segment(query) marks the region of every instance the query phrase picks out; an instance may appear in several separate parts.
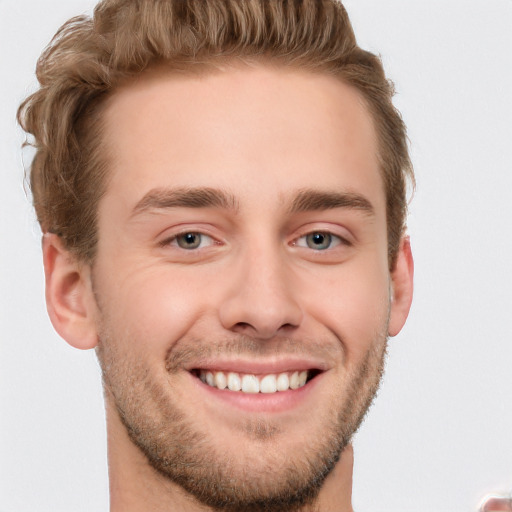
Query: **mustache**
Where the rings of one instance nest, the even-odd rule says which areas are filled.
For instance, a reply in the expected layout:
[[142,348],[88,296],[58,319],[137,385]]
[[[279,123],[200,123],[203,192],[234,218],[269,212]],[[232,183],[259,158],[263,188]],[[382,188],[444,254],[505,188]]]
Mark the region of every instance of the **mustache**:
[[338,338],[328,339],[303,339],[299,340],[286,337],[277,337],[270,340],[263,340],[243,335],[237,335],[236,337],[215,341],[196,338],[192,339],[182,339],[168,349],[165,359],[165,369],[171,373],[192,365],[199,366],[204,362],[218,357],[227,358],[234,356],[249,359],[268,358],[277,357],[281,358],[292,357],[301,357],[329,361],[336,360],[343,356],[344,350],[344,341]]

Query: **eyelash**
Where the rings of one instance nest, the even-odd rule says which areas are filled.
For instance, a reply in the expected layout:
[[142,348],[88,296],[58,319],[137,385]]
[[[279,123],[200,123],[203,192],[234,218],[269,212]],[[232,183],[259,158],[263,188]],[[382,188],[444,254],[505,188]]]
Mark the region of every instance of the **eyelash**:
[[[302,235],[294,240],[293,245],[297,247],[307,248],[312,250],[316,252],[323,252],[341,245],[346,246],[350,246],[352,245],[349,241],[344,238],[329,231],[325,230],[315,230]],[[315,236],[328,237],[329,246],[324,248],[312,247],[308,246],[308,237],[316,237]],[[302,245],[298,242],[304,238],[306,245]],[[332,244],[333,242],[337,242],[333,245]]]
[[211,236],[205,233],[198,231],[184,231],[163,240],[158,245],[162,247],[173,246],[177,246],[177,248],[186,251],[191,251],[196,250],[202,247],[185,248],[179,246],[178,239],[185,236],[189,235],[193,235],[201,237],[200,244],[206,237],[214,242],[208,245],[219,245],[219,243]]
[[[294,239],[291,244],[296,247],[300,247],[306,249],[310,249],[318,253],[324,252],[341,245],[348,247],[352,246],[352,243],[345,238],[335,234],[327,230],[314,230],[306,233]],[[220,242],[216,241],[213,237],[205,233],[198,231],[184,231],[164,240],[159,243],[159,247],[175,246],[182,250],[191,252],[197,250],[202,249],[201,245],[205,238],[209,239],[213,242],[208,244],[208,246],[215,245],[220,245]],[[199,246],[186,248],[180,246],[178,240],[188,235],[200,236]],[[329,243],[328,247],[322,248],[310,247],[308,244],[308,237],[314,237],[316,236],[327,237]],[[299,242],[304,239],[305,241],[305,245],[300,244]]]

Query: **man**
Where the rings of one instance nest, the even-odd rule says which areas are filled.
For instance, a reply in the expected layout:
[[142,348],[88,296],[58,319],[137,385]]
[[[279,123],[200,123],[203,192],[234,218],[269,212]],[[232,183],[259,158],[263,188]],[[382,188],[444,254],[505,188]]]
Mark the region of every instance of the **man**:
[[98,5],[93,19],[73,18],[60,30],[37,64],[41,88],[20,107],[20,123],[33,136],[37,152],[30,171],[34,202],[42,229],[47,308],[56,331],[74,347],[96,350],[103,374],[107,417],[111,510],[351,511],[351,440],[373,399],[382,376],[387,337],[397,335],[406,320],[412,297],[412,257],[405,229],[407,179],[413,179],[403,122],[391,103],[392,90],[376,57],[358,48],[345,10],[335,1],[143,0],[107,0]]

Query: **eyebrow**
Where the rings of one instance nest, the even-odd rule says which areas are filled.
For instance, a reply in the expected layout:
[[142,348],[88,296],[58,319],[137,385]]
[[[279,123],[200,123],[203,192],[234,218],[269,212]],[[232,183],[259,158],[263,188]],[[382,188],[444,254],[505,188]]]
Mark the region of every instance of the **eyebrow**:
[[133,209],[132,216],[153,210],[182,207],[187,208],[204,208],[209,207],[220,208],[228,210],[238,211],[239,207],[238,202],[234,196],[222,190],[206,187],[200,188],[185,188],[171,189],[159,188],[153,189],[146,193]]
[[370,201],[365,197],[357,193],[347,192],[337,192],[310,190],[302,190],[296,195],[291,204],[288,213],[296,213],[325,210],[340,208],[359,210],[370,216],[374,216],[375,212],[374,208]]
[[[139,200],[133,209],[131,217],[153,210],[176,208],[205,208],[210,207],[230,210],[237,214],[239,210],[239,203],[234,195],[223,190],[207,187],[198,188],[179,188],[175,189],[161,188],[152,189]],[[317,211],[341,208],[359,210],[370,216],[374,216],[375,212],[371,202],[365,197],[357,193],[323,191],[308,189],[299,191],[290,203],[287,213],[292,214],[313,211]]]

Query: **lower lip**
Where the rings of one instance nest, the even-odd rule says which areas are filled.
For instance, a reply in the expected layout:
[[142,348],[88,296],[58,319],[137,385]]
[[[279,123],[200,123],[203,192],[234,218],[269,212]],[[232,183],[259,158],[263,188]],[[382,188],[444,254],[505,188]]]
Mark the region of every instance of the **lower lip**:
[[206,393],[209,398],[220,401],[231,406],[250,412],[259,412],[276,413],[289,411],[300,406],[307,400],[322,378],[324,373],[317,375],[303,386],[295,390],[290,390],[272,393],[246,393],[239,391],[231,391],[227,389],[221,390],[203,383],[200,379],[190,374],[191,377],[200,391]]

